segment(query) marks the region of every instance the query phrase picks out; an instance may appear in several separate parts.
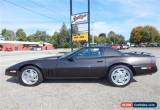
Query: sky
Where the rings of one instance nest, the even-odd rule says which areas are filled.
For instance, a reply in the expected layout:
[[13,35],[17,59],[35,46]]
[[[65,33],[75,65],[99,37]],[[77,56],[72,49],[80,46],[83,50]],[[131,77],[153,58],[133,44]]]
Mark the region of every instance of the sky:
[[[91,34],[93,35],[97,35],[101,33],[106,33],[106,35],[109,31],[113,31],[119,34],[120,34],[124,35],[126,39],[129,39],[132,28],[136,27],[137,26],[151,25],[155,27],[159,30],[160,30],[160,1],[158,0],[90,0],[91,2]],[[17,28],[23,28],[27,35],[31,34],[38,30],[45,31],[52,36],[55,31],[59,31],[60,28],[63,22],[66,23],[68,28],[70,27],[70,0],[0,0],[0,30],[4,28],[10,29],[16,32]],[[73,14],[74,14],[87,11],[87,0],[73,0]],[[80,29],[86,26],[79,26]]]

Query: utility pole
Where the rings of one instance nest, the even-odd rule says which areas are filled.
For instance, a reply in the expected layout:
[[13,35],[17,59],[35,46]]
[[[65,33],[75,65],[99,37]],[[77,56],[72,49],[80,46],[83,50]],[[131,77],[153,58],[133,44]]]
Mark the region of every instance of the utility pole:
[[71,37],[70,35],[71,41],[71,51],[73,51],[73,44],[72,37],[73,27],[71,18],[72,16],[72,0],[70,0],[70,24],[71,24],[70,28],[71,26],[70,33]]
[[[73,35],[73,25],[75,24],[79,25],[77,24],[86,24],[87,22],[88,25],[88,46],[90,46],[90,42],[91,44],[90,39],[90,30],[91,32],[90,27],[90,0],[88,0],[88,12],[81,12],[83,13],[73,14],[72,7],[73,3],[72,5],[72,0],[70,0],[70,20],[71,26],[70,24],[71,30],[71,51],[73,51],[73,37],[72,39]],[[80,19],[82,16],[82,21],[77,21],[80,20]],[[87,15],[85,14],[87,13]],[[85,17],[86,19],[84,19]],[[87,19],[87,21],[85,20]],[[87,43],[87,40],[86,41]]]
[[88,0],[88,44],[90,47],[90,0]]
[[92,42],[94,45],[94,21],[92,21],[92,29],[91,27],[92,33]]

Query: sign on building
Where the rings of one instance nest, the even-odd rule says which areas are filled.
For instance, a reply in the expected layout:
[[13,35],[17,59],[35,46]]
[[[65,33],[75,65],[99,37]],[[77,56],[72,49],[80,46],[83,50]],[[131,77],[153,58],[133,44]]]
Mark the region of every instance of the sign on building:
[[88,42],[88,33],[84,32],[85,33],[73,34],[73,39],[72,37],[73,42]]
[[88,13],[83,13],[79,14],[73,15],[71,17],[72,24],[78,24],[87,23],[88,21]]

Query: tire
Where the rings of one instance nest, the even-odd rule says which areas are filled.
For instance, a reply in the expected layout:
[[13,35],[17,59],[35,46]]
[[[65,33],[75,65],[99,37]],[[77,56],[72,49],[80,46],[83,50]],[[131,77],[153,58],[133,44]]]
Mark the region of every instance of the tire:
[[36,86],[40,84],[43,80],[43,77],[41,71],[37,68],[33,66],[27,66],[23,68],[22,68],[19,74],[19,80],[21,85],[28,86]]
[[122,65],[118,65],[114,66],[109,70],[108,79],[111,85],[118,87],[124,87],[130,84],[133,78],[133,73],[129,67]]

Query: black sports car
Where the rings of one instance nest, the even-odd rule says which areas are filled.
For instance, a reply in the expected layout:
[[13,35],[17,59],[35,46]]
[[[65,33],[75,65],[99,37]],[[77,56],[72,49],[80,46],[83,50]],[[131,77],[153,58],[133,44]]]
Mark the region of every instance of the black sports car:
[[28,86],[34,86],[39,84],[46,79],[65,78],[104,78],[108,79],[110,83],[114,86],[116,86],[120,87],[128,85],[131,81],[134,75],[145,75],[155,73],[157,70],[156,64],[155,57],[145,53],[135,53],[137,52],[124,53],[120,52],[120,51],[109,48],[103,47],[98,47],[94,46],[96,47],[84,47],[77,50],[68,54],[63,56],[53,57],[49,57],[43,58],[27,61],[22,62],[12,66],[7,69],[5,74],[11,76],[18,76],[19,79],[21,84]]

